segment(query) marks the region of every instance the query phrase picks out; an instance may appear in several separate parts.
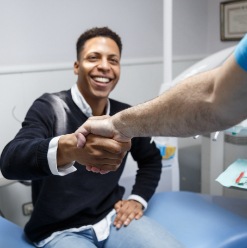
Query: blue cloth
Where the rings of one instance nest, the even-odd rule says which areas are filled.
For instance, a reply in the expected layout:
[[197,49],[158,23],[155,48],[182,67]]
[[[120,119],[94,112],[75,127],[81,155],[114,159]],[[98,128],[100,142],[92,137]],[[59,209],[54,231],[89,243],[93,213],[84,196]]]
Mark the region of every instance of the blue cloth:
[[235,57],[236,61],[241,68],[247,71],[247,33],[242,39],[238,45],[237,46],[235,50]]

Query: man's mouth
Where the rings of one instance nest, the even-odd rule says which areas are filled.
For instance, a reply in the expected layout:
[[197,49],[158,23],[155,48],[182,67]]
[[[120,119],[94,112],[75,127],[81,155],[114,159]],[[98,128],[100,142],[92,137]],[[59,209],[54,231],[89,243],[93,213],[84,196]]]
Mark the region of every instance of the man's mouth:
[[111,80],[109,78],[101,77],[93,77],[93,78],[96,82],[103,83],[109,83]]

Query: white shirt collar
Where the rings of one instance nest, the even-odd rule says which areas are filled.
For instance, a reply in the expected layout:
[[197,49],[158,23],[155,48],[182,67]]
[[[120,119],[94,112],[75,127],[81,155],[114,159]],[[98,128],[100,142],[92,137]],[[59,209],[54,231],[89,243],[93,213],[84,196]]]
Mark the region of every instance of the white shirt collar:
[[[72,98],[74,102],[84,114],[88,117],[89,117],[93,116],[91,107],[89,105],[84,98],[80,92],[78,88],[77,84],[74,84],[71,89],[71,92]],[[105,115],[109,115],[110,113],[110,102],[108,98],[107,100],[107,104],[106,111]]]

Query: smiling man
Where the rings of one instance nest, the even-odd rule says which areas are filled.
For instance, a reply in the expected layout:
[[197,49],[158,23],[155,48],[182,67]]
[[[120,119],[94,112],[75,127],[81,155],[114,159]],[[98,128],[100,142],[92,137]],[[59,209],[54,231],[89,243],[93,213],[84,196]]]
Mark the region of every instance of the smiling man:
[[[150,138],[145,137],[132,139],[132,143],[120,143],[108,138],[98,137],[91,134],[87,136],[87,141],[83,147],[78,147],[75,132],[90,116],[112,115],[131,106],[112,99],[107,98],[118,82],[120,75],[120,62],[122,46],[120,37],[107,27],[90,29],[81,35],[77,42],[77,60],[74,64],[74,72],[78,77],[77,82],[70,90],[49,94],[45,94],[36,100],[29,110],[24,121],[21,129],[16,136],[5,148],[1,156],[0,166],[3,174],[6,178],[13,179],[32,180],[32,191],[34,210],[30,220],[25,227],[25,232],[30,240],[39,247],[52,248],[78,248],[103,247],[108,248],[145,247],[149,248],[182,247],[179,243],[155,222],[143,215],[149,200],[154,193],[159,181],[161,170],[161,158],[159,152],[154,144],[150,144]],[[124,188],[118,184],[126,162],[126,150],[130,150],[131,154],[138,164],[138,170],[132,192],[128,199],[123,199]],[[104,170],[93,169],[93,173],[90,166],[95,164],[103,166]],[[116,172],[106,172],[115,168]]]

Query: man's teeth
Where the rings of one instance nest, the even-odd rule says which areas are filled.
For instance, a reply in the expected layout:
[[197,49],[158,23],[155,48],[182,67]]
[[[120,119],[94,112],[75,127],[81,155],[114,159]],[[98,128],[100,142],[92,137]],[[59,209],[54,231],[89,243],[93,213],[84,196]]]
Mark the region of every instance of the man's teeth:
[[111,80],[109,78],[99,77],[95,77],[94,80],[102,83],[107,83]]

